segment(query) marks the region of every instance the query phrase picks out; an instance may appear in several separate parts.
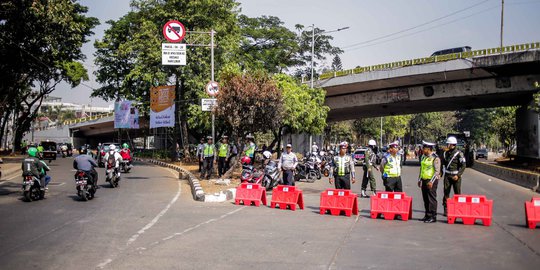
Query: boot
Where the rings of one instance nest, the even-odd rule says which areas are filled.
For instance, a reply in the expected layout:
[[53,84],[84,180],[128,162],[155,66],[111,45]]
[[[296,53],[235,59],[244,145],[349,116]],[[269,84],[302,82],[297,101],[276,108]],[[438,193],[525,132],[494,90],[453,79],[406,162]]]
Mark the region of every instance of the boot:
[[364,198],[369,198],[369,196],[367,195],[365,190],[362,190],[361,193],[361,197]]

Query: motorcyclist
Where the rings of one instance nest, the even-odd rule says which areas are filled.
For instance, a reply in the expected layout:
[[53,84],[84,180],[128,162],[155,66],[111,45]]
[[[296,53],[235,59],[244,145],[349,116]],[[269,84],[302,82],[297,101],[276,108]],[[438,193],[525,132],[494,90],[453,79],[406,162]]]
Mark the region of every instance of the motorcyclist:
[[84,145],[80,150],[80,154],[74,159],[73,166],[74,169],[84,171],[91,179],[91,181],[96,188],[99,188],[98,184],[97,186],[98,180],[98,174],[94,167],[98,167],[98,165],[94,159],[88,154],[88,150]]
[[23,160],[21,166],[22,171],[24,176],[33,176],[39,178],[41,186],[41,190],[45,190],[47,186],[51,179],[51,176],[46,175],[46,171],[49,171],[50,169],[45,162],[41,161],[40,159],[36,157],[38,154],[38,149],[35,147],[30,147],[27,152],[28,152],[28,157]]
[[112,143],[109,147],[109,151],[105,154],[104,159],[106,163],[109,163],[109,158],[114,159],[115,167],[114,167],[118,177],[120,177],[120,173],[119,168],[120,164],[122,161],[123,160],[121,155],[117,152],[116,151],[116,146],[113,144]]
[[122,151],[121,149],[120,154],[123,160],[131,162],[131,153],[129,147],[127,143],[123,143],[125,144],[122,144]]
[[269,162],[270,162],[272,157],[272,153],[269,151],[264,151],[262,155],[263,155],[263,160],[261,166],[262,169],[264,169]]

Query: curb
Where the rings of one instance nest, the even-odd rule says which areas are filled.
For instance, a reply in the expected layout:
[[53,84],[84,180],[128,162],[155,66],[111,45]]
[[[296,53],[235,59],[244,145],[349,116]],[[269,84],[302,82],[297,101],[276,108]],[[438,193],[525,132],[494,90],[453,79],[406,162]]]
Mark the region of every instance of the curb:
[[0,180],[4,180],[8,181],[6,179],[11,177],[15,175],[16,175],[16,173],[21,171],[20,167],[13,167],[15,168],[5,169],[7,170],[2,170],[2,179],[0,179]]
[[199,181],[193,174],[179,166],[160,161],[155,160],[151,159],[145,159],[134,157],[133,160],[150,163],[160,166],[172,169],[179,172],[179,179],[187,179],[191,187],[192,192],[194,200],[199,201],[205,201],[205,194],[201,186]]
[[505,181],[525,187],[533,191],[540,192],[540,175],[522,170],[514,169],[509,168],[477,161],[474,164],[472,168],[478,171],[501,179]]

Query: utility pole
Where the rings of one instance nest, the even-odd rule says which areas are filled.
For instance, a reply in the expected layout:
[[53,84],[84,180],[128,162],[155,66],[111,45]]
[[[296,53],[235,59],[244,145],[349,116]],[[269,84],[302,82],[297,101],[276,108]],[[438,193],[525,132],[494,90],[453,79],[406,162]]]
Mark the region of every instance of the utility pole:
[[382,144],[383,129],[382,131],[383,127],[383,117],[380,117],[380,147],[382,147],[383,143]]
[[[214,81],[214,32],[213,28],[210,33],[211,39],[211,45],[210,43],[211,51],[211,81]],[[215,137],[215,117],[214,110],[212,110],[212,138],[214,143],[216,142]]]
[[503,36],[504,18],[504,0],[502,0],[501,11],[501,19],[500,36],[500,44],[501,52],[502,54],[503,42]]

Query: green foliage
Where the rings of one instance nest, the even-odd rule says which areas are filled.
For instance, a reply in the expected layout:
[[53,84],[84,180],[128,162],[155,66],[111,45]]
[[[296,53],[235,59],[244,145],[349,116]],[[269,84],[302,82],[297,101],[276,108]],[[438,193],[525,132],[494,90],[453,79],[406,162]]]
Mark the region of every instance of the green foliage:
[[411,115],[398,115],[394,116],[383,117],[383,130],[385,137],[388,142],[393,141],[399,138],[403,138],[407,132],[409,126],[409,122],[411,118]]
[[326,135],[328,139],[331,143],[339,143],[342,141],[346,141],[350,142],[354,139],[353,121],[340,121],[342,122],[337,122],[329,124]]
[[414,133],[414,136],[416,136],[418,142],[421,142],[421,140],[425,140],[435,142],[439,137],[444,136],[448,133],[452,133],[457,122],[454,112],[431,112],[429,113],[424,113],[413,115],[410,121],[410,126]]
[[332,71],[339,71],[343,69],[342,66],[342,62],[340,57],[338,56],[340,55],[335,55],[332,61],[332,63],[331,67]]
[[493,130],[498,136],[501,143],[507,148],[514,144],[516,139],[516,130],[515,121],[516,111],[518,107],[501,107],[495,109],[495,112],[492,124]]
[[353,129],[356,135],[357,141],[362,144],[366,144],[369,139],[376,139],[378,142],[380,138],[380,117],[376,117],[374,118],[364,118],[358,119],[353,121]]
[[325,91],[320,88],[312,89],[304,84],[300,84],[293,78],[285,74],[278,74],[274,76],[277,87],[281,90],[283,95],[284,115],[282,125],[291,129],[291,131],[298,133],[305,133],[319,134],[323,132],[326,125],[326,120],[329,107],[324,105]]

